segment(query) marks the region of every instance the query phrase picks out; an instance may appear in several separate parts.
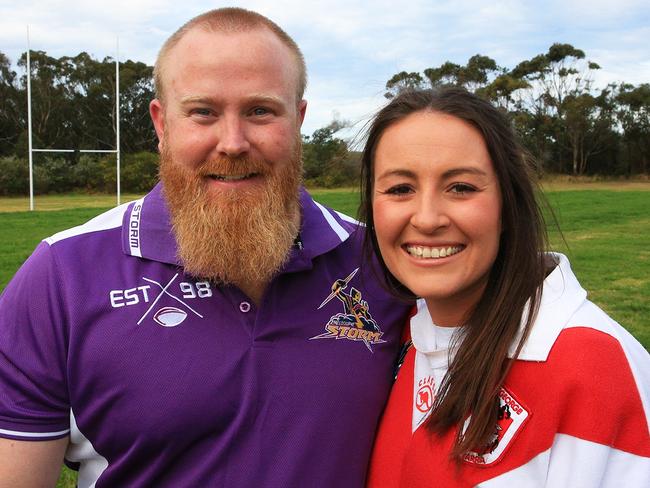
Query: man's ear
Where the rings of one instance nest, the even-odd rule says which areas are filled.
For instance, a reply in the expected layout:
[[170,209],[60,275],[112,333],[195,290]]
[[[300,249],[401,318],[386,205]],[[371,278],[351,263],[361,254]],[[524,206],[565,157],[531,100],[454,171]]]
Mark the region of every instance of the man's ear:
[[299,102],[298,107],[298,111],[300,126],[302,126],[306,112],[307,105],[307,101],[303,99]]
[[164,139],[165,126],[164,109],[161,101],[156,98],[151,101],[149,106],[149,110],[150,114],[158,139],[158,148],[161,152]]

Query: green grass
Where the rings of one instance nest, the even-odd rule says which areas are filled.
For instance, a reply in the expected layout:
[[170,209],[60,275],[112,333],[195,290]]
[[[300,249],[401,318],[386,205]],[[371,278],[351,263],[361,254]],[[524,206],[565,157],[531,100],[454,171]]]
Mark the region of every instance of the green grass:
[[647,209],[650,202],[650,191],[575,191],[547,192],[547,198],[554,209],[568,247],[562,241],[558,233],[551,228],[550,236],[553,248],[569,255],[574,271],[589,294],[589,298],[630,331],[646,348],[650,350],[650,327],[648,323],[650,311],[650,249],[647,244],[650,233],[650,214]]
[[[34,207],[35,211],[48,210],[61,210],[75,208],[107,208],[116,205],[116,196],[104,194],[88,194],[76,193],[74,194],[61,194],[41,196],[37,195],[34,199]],[[0,212],[17,212],[29,210],[29,197],[0,197]],[[121,194],[121,203],[130,201],[139,198],[139,195],[129,194]]]
[[[550,226],[551,247],[568,255],[573,268],[590,298],[630,331],[646,348],[650,350],[650,328],[647,318],[650,314],[650,249],[647,244],[650,233],[650,215],[648,209],[650,198],[650,185],[632,189],[604,189],[592,188],[584,190],[573,184],[559,190],[547,189],[546,196],[553,209],[563,233],[566,245],[555,228]],[[8,212],[10,199],[0,199],[0,225],[4,232],[0,237],[0,290],[4,287],[11,277],[41,239],[66,228],[82,223],[113,205],[113,196],[38,197],[38,208],[50,208],[69,207],[63,210]],[[317,200],[349,215],[356,216],[358,195],[353,189],[338,190],[316,190],[312,192]],[[56,488],[73,488],[76,482],[76,474],[64,468]],[[84,204],[85,208],[68,208]]]

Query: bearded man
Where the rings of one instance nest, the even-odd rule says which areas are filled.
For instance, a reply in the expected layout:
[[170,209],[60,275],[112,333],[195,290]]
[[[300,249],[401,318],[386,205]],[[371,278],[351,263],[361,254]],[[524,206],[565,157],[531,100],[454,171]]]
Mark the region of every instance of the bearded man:
[[[159,139],[161,182],[148,195],[43,241],[13,279],[0,300],[0,369],[3,385],[0,408],[0,486],[54,486],[62,460],[79,471],[79,487],[221,486],[225,487],[362,486],[376,425],[391,384],[391,375],[406,307],[391,300],[361,265],[360,236],[356,222],[314,202],[301,185],[301,125],[305,115],[305,62],[295,42],[271,20],[243,9],[219,9],[192,19],[169,38],[160,51],[154,72],[157,98],[150,103],[151,116]],[[368,327],[358,316],[356,303],[362,303],[371,323]]]

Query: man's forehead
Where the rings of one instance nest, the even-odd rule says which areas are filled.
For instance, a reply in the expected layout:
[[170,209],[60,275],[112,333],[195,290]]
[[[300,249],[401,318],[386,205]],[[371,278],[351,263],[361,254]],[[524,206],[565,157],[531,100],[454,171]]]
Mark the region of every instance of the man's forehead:
[[266,27],[262,27],[232,32],[211,30],[198,26],[188,31],[168,53],[165,69],[173,69],[173,65],[183,65],[188,63],[218,61],[242,61],[248,59],[256,63],[261,63],[271,61],[280,65],[289,65],[298,71],[298,61],[295,54],[278,36]]
[[[252,89],[268,96],[272,95],[277,88],[283,93],[286,89],[294,92],[297,87],[299,75],[299,67],[291,50],[271,31],[264,27],[243,31],[232,32],[212,31],[203,28],[195,27],[186,33],[169,52],[162,71],[165,85],[178,87],[179,82],[185,87],[203,85],[207,87],[214,87],[229,78],[236,77],[244,83],[237,85],[243,90]],[[186,92],[180,96],[209,96],[209,89],[205,92]]]
[[[249,29],[228,31],[210,29],[204,26],[199,25],[192,28],[181,37],[176,45],[170,51],[170,55],[174,53],[181,54],[185,55],[186,51],[189,50],[191,54],[197,53],[198,49],[206,47],[222,52],[229,49],[236,50],[238,45],[245,45],[249,44],[264,45],[269,51],[273,50],[290,56],[292,55],[291,51],[288,46],[281,41],[278,36],[265,26],[255,27]],[[246,54],[245,50],[244,52],[236,52],[233,54]]]

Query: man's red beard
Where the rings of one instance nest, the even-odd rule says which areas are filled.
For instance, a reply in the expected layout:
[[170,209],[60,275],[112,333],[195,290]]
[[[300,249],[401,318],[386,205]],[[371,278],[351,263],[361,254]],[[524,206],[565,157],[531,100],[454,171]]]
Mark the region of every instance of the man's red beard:
[[[266,284],[279,270],[285,262],[299,230],[299,189],[302,171],[301,146],[298,138],[291,160],[272,165],[263,161],[246,158],[224,158],[205,162],[196,168],[189,168],[181,162],[175,161],[169,151],[164,148],[161,152],[160,173],[164,194],[170,210],[172,226],[178,247],[178,256],[188,274],[220,283],[240,286]],[[221,174],[230,175],[256,173],[262,181],[246,190],[220,190],[210,187],[208,174]]]

